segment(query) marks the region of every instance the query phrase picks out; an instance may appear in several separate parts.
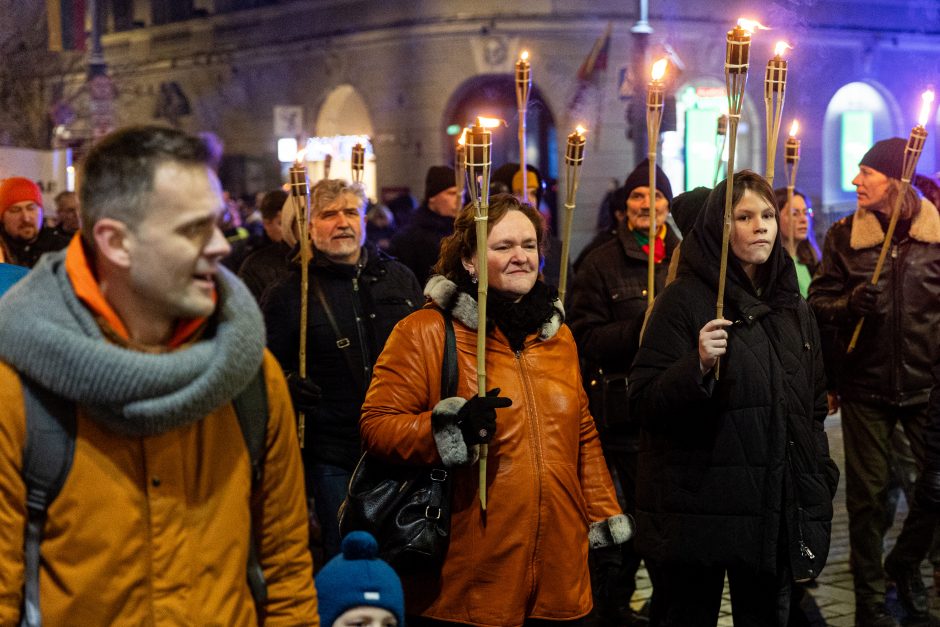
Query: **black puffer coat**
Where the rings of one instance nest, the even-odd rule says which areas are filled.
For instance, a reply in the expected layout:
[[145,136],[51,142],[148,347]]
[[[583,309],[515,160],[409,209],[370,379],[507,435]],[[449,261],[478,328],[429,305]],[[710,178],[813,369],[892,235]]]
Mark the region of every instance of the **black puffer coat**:
[[424,286],[431,274],[431,269],[438,260],[441,240],[453,233],[454,218],[436,214],[424,203],[414,211],[408,224],[391,238],[388,253],[412,270],[420,286]]
[[908,406],[926,403],[932,383],[931,367],[940,357],[940,342],[936,336],[940,327],[940,214],[928,200],[922,200],[919,212],[915,216],[906,235],[900,237],[896,234],[879,280],[884,289],[877,314],[867,316],[855,350],[847,355],[846,349],[858,319],[848,308],[848,296],[857,285],[870,281],[886,234],[875,214],[861,209],[833,225],[826,236],[822,261],[809,290],[809,300],[824,330],[826,358],[834,389],[838,389],[843,399]]
[[[315,416],[307,422],[304,453],[305,465],[315,462],[326,463],[353,470],[361,454],[359,431],[360,409],[371,378],[371,370],[395,324],[423,305],[424,298],[414,276],[405,266],[368,245],[362,249],[365,262],[355,266],[332,263],[319,254],[311,262],[309,279],[307,353],[307,375],[321,388],[322,398]],[[269,348],[286,372],[297,372],[299,359],[300,297],[300,265],[292,264],[291,272],[268,290],[262,304]],[[337,347],[337,338],[315,292],[320,285],[340,330],[349,343],[347,348]]]
[[779,552],[785,550],[795,580],[817,576],[827,560],[834,494],[839,472],[830,458],[823,423],[826,413],[825,383],[818,331],[810,310],[799,296],[793,264],[776,239],[770,259],[760,267],[763,289],[760,297],[731,253],[725,299],[725,317],[735,322],[729,330],[729,348],[720,365],[720,381],[701,374],[697,347],[699,330],[714,317],[725,183],[720,184],[710,197],[691,234],[683,241],[678,278],[657,297],[630,376],[631,410],[644,421],[638,467],[636,540],[640,554],[661,562],[745,568],[768,573],[776,572]]

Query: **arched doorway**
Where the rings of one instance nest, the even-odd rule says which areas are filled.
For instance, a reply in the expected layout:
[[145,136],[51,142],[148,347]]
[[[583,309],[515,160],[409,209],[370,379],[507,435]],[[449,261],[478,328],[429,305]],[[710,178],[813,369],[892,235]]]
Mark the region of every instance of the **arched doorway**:
[[[455,91],[445,111],[443,126],[446,137],[443,143],[446,152],[442,157],[444,162],[453,162],[453,147],[460,129],[473,123],[478,115],[503,119],[509,125],[495,130],[493,134],[492,161],[494,170],[504,163],[519,163],[518,125],[519,121],[513,75],[479,75],[467,80]],[[546,183],[544,201],[551,211],[554,225],[557,207],[554,185],[558,175],[557,137],[554,118],[538,87],[533,84],[530,94],[526,117],[526,163],[537,167]]]
[[866,82],[854,82],[843,86],[835,93],[827,106],[823,128],[823,187],[822,192],[823,208],[825,212],[839,214],[854,210],[856,200],[855,189],[851,182],[857,172],[860,159],[875,141],[893,136],[896,132],[897,106],[886,91]]
[[325,98],[316,118],[315,136],[309,139],[306,146],[307,152],[306,158],[312,179],[317,180],[324,175],[324,159],[327,154],[331,155],[330,177],[352,180],[351,155],[353,146],[358,143],[364,144],[366,150],[363,176],[363,180],[368,195],[373,198],[377,196],[376,183],[376,165],[371,143],[373,132],[373,126],[366,103],[353,86],[348,84],[343,84],[333,89]]
[[352,85],[344,84],[335,88],[328,94],[320,108],[316,119],[315,132],[317,136],[348,135],[373,135],[373,128],[370,116],[365,102]]

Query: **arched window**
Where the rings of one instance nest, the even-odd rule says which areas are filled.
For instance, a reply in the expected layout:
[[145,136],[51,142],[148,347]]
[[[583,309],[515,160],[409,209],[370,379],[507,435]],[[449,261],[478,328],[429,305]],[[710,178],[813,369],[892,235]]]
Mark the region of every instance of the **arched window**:
[[[494,170],[504,163],[519,163],[518,128],[518,113],[513,75],[478,75],[466,81],[455,91],[445,112],[444,125],[446,136],[442,161],[450,164],[453,160],[453,148],[456,138],[462,128],[471,124],[479,114],[507,121],[508,128],[500,128],[493,132],[492,162]],[[536,166],[547,184],[544,200],[555,214],[556,204],[551,183],[558,178],[558,149],[554,118],[538,87],[533,84],[530,94],[526,118],[526,164]]]
[[[662,140],[662,167],[669,178],[675,193],[701,186],[712,187],[716,179],[721,180],[726,177],[728,147],[722,136],[717,135],[719,117],[727,112],[727,98],[724,82],[717,79],[705,78],[680,87],[676,92],[676,129],[664,132]],[[763,129],[763,111],[757,119],[757,111],[745,94],[738,131],[735,158],[735,171],[747,168],[758,170],[760,166],[760,141],[753,131]]]
[[890,96],[870,84],[863,82],[854,82],[841,87],[833,96],[826,109],[823,130],[823,205],[826,212],[841,213],[855,209],[855,188],[851,182],[858,171],[858,162],[875,141],[896,135],[893,111],[897,110],[896,105],[889,101]]

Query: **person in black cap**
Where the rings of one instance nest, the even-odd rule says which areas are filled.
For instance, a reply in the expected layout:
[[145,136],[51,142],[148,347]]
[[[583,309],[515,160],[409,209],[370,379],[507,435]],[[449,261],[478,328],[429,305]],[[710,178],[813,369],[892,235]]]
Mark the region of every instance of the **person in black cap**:
[[[617,238],[618,231],[626,219],[629,211],[628,202],[631,195],[635,194],[633,205],[637,213],[642,210],[641,203],[648,202],[649,160],[643,160],[627,177],[623,186],[612,192],[609,197],[608,209],[611,216],[611,221],[615,226],[612,230],[599,232],[582,250],[572,266],[577,273],[583,262],[592,251]],[[664,224],[672,203],[672,190],[670,182],[661,168],[656,166],[657,224]]]
[[[567,321],[574,335],[582,361],[591,412],[598,426],[605,455],[613,476],[620,484],[625,513],[635,512],[636,468],[640,429],[639,422],[629,414],[626,399],[626,374],[639,346],[640,332],[646,312],[650,214],[648,162],[644,160],[627,178],[624,185],[612,194],[613,213],[619,223],[615,236],[597,247],[585,257],[573,282]],[[631,542],[622,546],[621,566],[598,563],[595,569],[597,580],[598,611],[606,620],[618,623],[624,620],[630,625],[638,619],[631,614],[629,601],[636,587],[635,578],[640,561]],[[663,287],[670,258],[679,241],[677,236],[664,224],[672,197],[671,186],[664,172],[656,167],[656,198],[653,205],[659,233],[654,243],[656,260],[655,286],[657,294]],[[597,561],[602,562],[606,555],[597,555]]]
[[[895,203],[903,188],[900,180],[906,142],[899,137],[877,142],[863,157],[855,180],[858,210],[834,224],[827,234],[820,267],[809,289],[809,300],[824,331],[823,337],[832,406],[841,405],[845,453],[846,499],[858,625],[897,625],[884,606],[885,573],[897,583],[898,596],[908,616],[917,620],[928,616],[926,589],[919,572],[937,521],[924,513],[915,498],[895,547],[882,566],[886,493],[890,477],[889,455],[891,434],[900,423],[908,437],[919,468],[923,469],[928,395],[932,384],[931,367],[940,357],[936,333],[940,325],[940,218],[937,208],[909,187],[905,192],[891,246],[877,285],[870,283]],[[866,319],[854,350],[847,354],[847,345],[859,319]]]
[[419,283],[423,287],[430,275],[432,266],[437,262],[441,240],[453,232],[454,219],[461,207],[457,197],[455,170],[447,166],[433,166],[427,170],[424,201],[415,211],[407,225],[392,237],[389,247],[389,253],[407,266],[415,275]]

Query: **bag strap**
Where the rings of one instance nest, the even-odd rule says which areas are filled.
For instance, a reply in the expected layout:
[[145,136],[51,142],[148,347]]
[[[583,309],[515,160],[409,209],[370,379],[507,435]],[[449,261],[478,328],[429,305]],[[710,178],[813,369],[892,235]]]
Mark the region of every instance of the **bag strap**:
[[458,375],[455,334],[452,317],[449,312],[441,311],[444,320],[445,330],[445,335],[444,350],[442,362],[441,389],[441,399],[452,397],[456,395]]
[[[251,489],[252,501],[260,493],[264,473],[263,463],[266,450],[267,430],[269,419],[266,385],[263,366],[245,389],[234,398],[232,402],[249,455],[251,466]],[[263,624],[264,612],[267,602],[267,587],[259,556],[259,544],[254,503],[252,502],[247,569],[248,584],[259,616],[259,624]]]
[[69,473],[73,459],[76,426],[74,405],[39,386],[26,378],[21,377],[26,418],[27,435],[24,453],[22,474],[27,490],[26,502],[27,520],[24,542],[24,593],[20,625],[24,627],[39,627],[42,623],[39,604],[40,549],[48,507],[59,493]]
[[351,345],[349,338],[344,335],[340,329],[328,300],[326,298],[319,281],[313,281],[313,286],[315,294],[325,314],[336,339],[336,345],[339,349],[346,363],[352,377],[359,382],[361,388],[366,392],[367,382],[361,381],[359,369],[353,362],[351,353],[348,349]]

